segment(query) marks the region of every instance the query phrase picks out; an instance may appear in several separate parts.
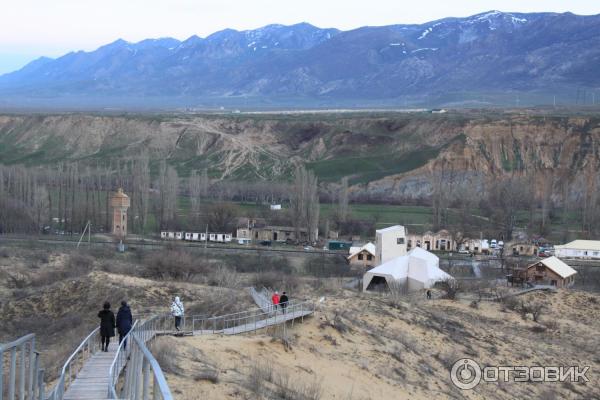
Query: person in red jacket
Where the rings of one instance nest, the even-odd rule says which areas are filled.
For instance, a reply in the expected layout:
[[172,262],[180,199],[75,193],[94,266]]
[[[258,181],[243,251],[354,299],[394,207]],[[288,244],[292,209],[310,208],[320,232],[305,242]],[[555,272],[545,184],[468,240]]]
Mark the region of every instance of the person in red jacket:
[[274,310],[277,311],[277,309],[280,299],[280,295],[279,297],[278,291],[275,291],[272,296],[272,302]]

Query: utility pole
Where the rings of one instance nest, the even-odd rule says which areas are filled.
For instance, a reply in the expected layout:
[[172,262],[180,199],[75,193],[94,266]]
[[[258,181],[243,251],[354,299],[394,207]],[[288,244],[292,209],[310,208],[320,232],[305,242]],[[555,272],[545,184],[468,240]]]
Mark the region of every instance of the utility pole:
[[208,240],[208,224],[206,225],[205,236],[205,245],[204,247],[206,251]]
[[87,223],[84,229],[77,244],[77,247],[78,249],[82,241],[85,236],[86,232],[88,233],[88,242],[90,247],[91,245],[91,222],[89,221],[87,221]]

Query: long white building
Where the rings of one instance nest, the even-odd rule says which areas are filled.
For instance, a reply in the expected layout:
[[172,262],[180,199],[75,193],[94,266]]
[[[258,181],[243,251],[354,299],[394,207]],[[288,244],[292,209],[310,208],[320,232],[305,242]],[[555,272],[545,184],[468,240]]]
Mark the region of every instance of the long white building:
[[595,259],[600,259],[600,241],[596,240],[576,240],[563,245],[555,245],[555,256],[559,258],[572,258]]

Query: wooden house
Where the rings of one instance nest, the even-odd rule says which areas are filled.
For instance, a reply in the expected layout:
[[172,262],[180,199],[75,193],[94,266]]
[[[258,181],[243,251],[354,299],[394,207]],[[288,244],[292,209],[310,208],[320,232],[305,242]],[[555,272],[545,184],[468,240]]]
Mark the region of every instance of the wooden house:
[[349,255],[347,258],[348,262],[351,266],[355,266],[367,269],[371,268],[377,265],[376,248],[374,244],[370,242],[361,247],[351,247],[350,250]]

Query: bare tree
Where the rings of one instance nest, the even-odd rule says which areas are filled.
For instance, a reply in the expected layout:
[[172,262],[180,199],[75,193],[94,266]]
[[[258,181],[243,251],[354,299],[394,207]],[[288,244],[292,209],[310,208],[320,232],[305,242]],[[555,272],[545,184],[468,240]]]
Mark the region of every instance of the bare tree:
[[318,180],[312,171],[308,171],[302,166],[297,168],[290,201],[291,205],[290,209],[297,239],[301,237],[300,233],[302,228],[308,229],[308,237],[309,241],[316,241],[318,228],[320,207],[318,192]]
[[445,161],[442,161],[440,166],[436,170],[432,172],[431,178],[432,190],[433,228],[436,230],[449,225],[449,206],[455,195],[456,182],[457,178],[454,168]]
[[582,218],[581,216],[582,225],[581,229],[586,233],[589,238],[597,229],[597,226],[600,221],[599,199],[600,195],[600,185],[597,168],[596,170],[591,163],[586,170],[584,176],[585,183],[581,210]]
[[135,226],[139,232],[144,233],[148,217],[150,185],[149,159],[147,154],[143,153],[133,164],[131,177],[132,181],[131,187],[132,193],[132,212],[130,213],[134,222],[133,226]]
[[492,185],[489,196],[490,203],[493,207],[492,216],[497,224],[503,227],[504,235],[505,240],[510,240],[516,223],[517,212],[528,199],[524,190],[525,186],[523,180],[515,177],[499,181]]
[[33,209],[35,217],[36,224],[39,230],[42,227],[43,223],[47,220],[48,216],[48,201],[49,197],[48,192],[45,187],[41,186],[36,186],[33,195]]
[[193,224],[197,224],[200,213],[201,195],[203,189],[202,186],[202,176],[197,174],[197,171],[193,170],[188,181],[189,188],[190,202],[190,208],[189,219]]
[[203,168],[201,172],[199,181],[199,185],[200,189],[199,193],[202,198],[206,198],[208,196],[208,192],[210,181],[208,177],[208,173],[206,168]]
[[226,233],[232,232],[235,227],[235,223],[238,213],[236,207],[229,203],[215,203],[210,206],[208,213],[208,224],[211,231]]
[[343,177],[341,181],[338,197],[338,217],[341,223],[346,222],[349,213],[348,186],[348,177]]
[[157,209],[157,216],[159,221],[159,225],[161,229],[167,228],[174,224],[177,210],[177,199],[179,184],[179,179],[176,170],[171,166],[167,165],[166,160],[163,160],[160,165],[159,170],[158,185],[159,195]]

